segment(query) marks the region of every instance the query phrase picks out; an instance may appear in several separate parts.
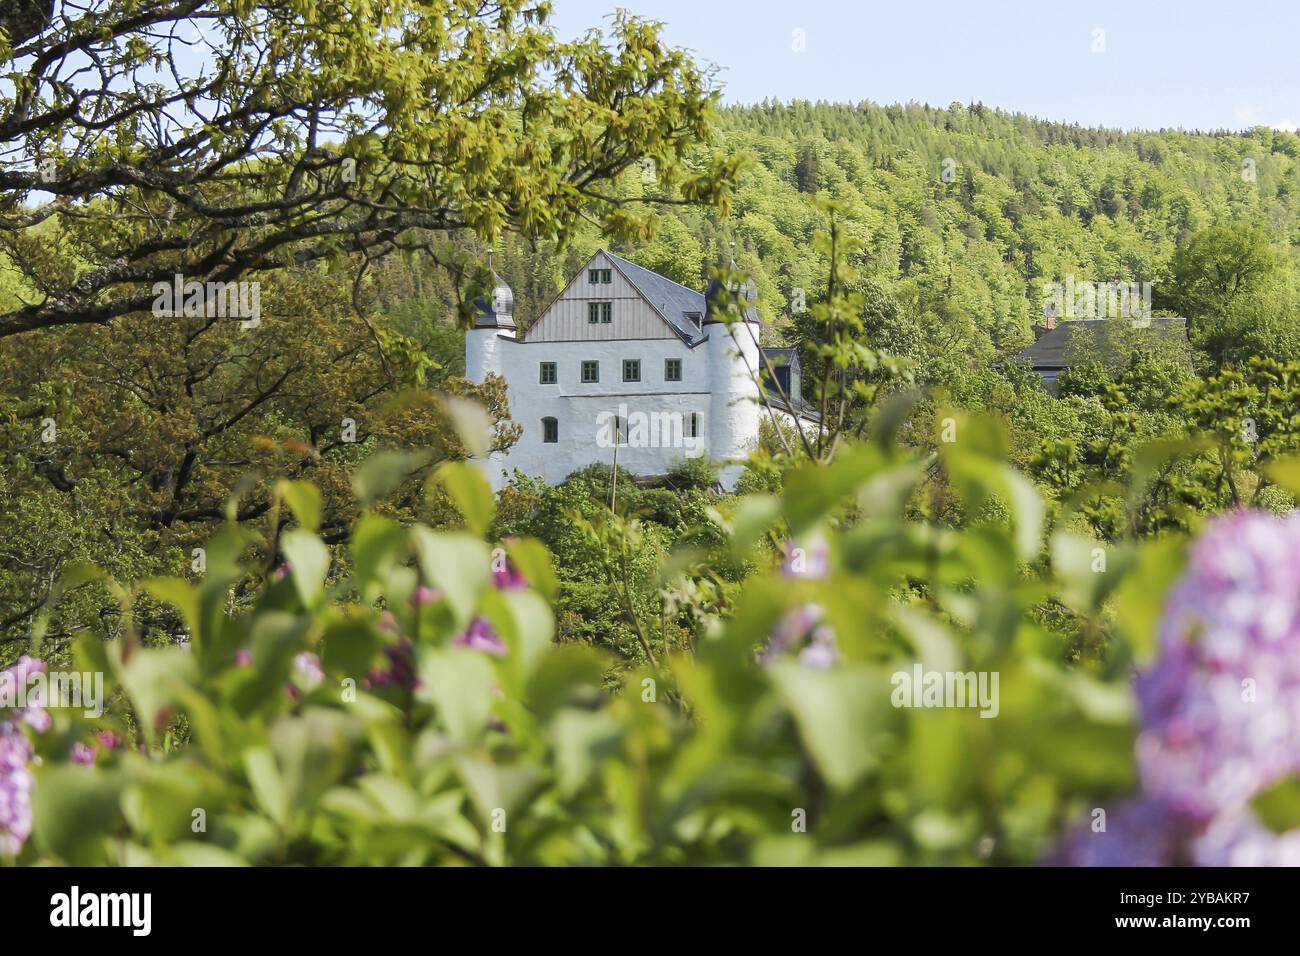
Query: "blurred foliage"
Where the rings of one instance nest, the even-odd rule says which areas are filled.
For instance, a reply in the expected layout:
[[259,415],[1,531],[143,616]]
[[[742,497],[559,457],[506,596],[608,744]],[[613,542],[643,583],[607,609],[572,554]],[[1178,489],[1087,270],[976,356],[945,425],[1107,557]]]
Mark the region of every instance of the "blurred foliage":
[[[117,586],[127,631],[115,642],[80,635],[73,646],[78,668],[108,674],[110,707],[99,720],[57,709],[53,729],[39,737],[35,831],[18,862],[222,864],[379,864],[1028,863],[1040,858],[1064,819],[1133,784],[1128,666],[1147,644],[1118,629],[1100,654],[1067,666],[1057,639],[1030,611],[1049,600],[1090,623],[1146,551],[1112,546],[1100,571],[1087,538],[1055,533],[1044,550],[1043,505],[1036,492],[1006,464],[995,424],[964,417],[938,464],[972,514],[994,501],[1002,517],[955,530],[903,515],[925,469],[887,430],[824,465],[805,464],[787,474],[785,497],[748,497],[726,520],[725,549],[743,556],[774,530],[782,541],[825,540],[826,565],[791,574],[765,559],[734,591],[731,613],[700,631],[693,653],[668,643],[606,693],[602,651],[554,639],[555,578],[593,532],[611,548],[639,545],[627,516],[587,520],[570,553],[551,554],[533,539],[514,535],[500,544],[525,587],[500,587],[494,537],[398,522],[367,509],[353,529],[346,562],[334,562],[317,534],[311,495],[279,485],[276,504],[296,514],[296,528],[282,535],[289,573],[266,575],[246,558],[264,551],[275,528],[228,523],[209,540],[207,572],[192,580],[158,578]],[[891,675],[914,667],[1000,675],[996,720],[970,708],[891,707]],[[756,656],[787,615],[816,604],[834,633],[841,660],[824,670],[782,656],[761,667]],[[132,601],[145,593],[171,604],[187,623],[186,647],[146,647],[130,618]],[[437,476],[468,524],[486,528],[496,508],[486,484],[464,465],[448,465]],[[87,767],[68,763],[70,744],[108,729],[122,740]],[[1159,608],[1161,589],[1139,586],[1121,595],[1144,624]],[[229,612],[228,591],[251,575],[264,583],[250,609]],[[462,646],[467,630],[486,625],[505,643],[502,655]],[[322,674],[308,678],[296,663],[305,652],[320,656]],[[555,491],[579,508],[588,488],[576,482]],[[374,479],[401,480],[400,462]]]

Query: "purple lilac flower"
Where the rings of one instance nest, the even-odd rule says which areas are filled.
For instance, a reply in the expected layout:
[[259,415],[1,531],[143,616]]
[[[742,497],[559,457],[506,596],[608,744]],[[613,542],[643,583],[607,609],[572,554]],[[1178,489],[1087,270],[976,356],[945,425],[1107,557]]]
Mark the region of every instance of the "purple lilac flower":
[[1281,833],[1275,833],[1262,824],[1247,806],[1217,816],[1193,844],[1193,861],[1196,865],[1216,867],[1267,866],[1300,867],[1300,828]]
[[[48,729],[53,721],[45,708],[42,686],[31,686],[33,676],[46,672],[46,664],[38,659],[23,654],[10,668],[0,672],[0,683],[3,687],[0,699],[16,701],[22,696],[23,709],[16,711],[16,719],[23,721],[41,734]],[[7,715],[0,713],[0,719]]]
[[1135,682],[1141,728],[1135,750],[1144,797],[1110,829],[1123,839],[1098,841],[1096,833],[1067,837],[1057,852],[1058,861],[1087,865],[1089,860],[1136,863],[1172,862],[1168,840],[1184,847],[1183,859],[1202,866],[1300,865],[1300,829],[1278,834],[1266,829],[1252,809],[1251,800],[1261,791],[1300,769],[1300,511],[1281,518],[1260,512],[1242,511],[1212,522],[1191,548],[1187,569],[1170,594],[1160,626],[1158,659]]
[[787,579],[823,580],[829,575],[830,565],[830,552],[828,540],[818,532],[803,542],[788,542],[780,574]]
[[324,674],[319,657],[311,652],[304,651],[295,656],[293,661],[295,678],[305,689],[310,690],[319,685],[324,679]]
[[107,750],[114,750],[120,744],[117,735],[112,731],[100,731],[95,734],[95,738],[98,743]]
[[524,589],[528,587],[528,583],[508,557],[502,557],[499,561],[494,555],[492,578],[493,586],[500,590],[507,590]]
[[29,767],[33,754],[31,744],[14,721],[0,721],[0,856],[16,856],[30,834],[32,822],[31,794],[34,788],[34,779]]
[[420,683],[414,671],[413,645],[409,639],[404,638],[396,644],[388,646],[385,650],[389,663],[387,668],[372,668],[367,678],[367,686],[376,687],[397,687],[408,689],[418,687]]
[[830,668],[839,658],[835,632],[824,620],[824,610],[819,604],[807,603],[795,608],[786,615],[773,631],[768,643],[761,653],[760,661],[765,667],[778,657],[799,647],[798,660],[807,666],[819,669]]
[[[0,856],[16,856],[30,834],[32,822],[31,794],[34,788],[34,778],[29,768],[34,756],[32,745],[23,732],[22,725],[27,724],[40,733],[49,728],[51,720],[37,694],[27,694],[22,710],[0,711]],[[5,683],[5,696],[16,699],[19,687],[26,688],[33,674],[45,672],[45,662],[24,655],[12,667],[0,672],[0,680]]]
[[247,649],[241,649],[236,652],[235,659],[236,666],[241,667],[248,667],[252,665],[252,658],[251,651]]
[[69,755],[69,759],[74,763],[85,765],[93,765],[95,758],[95,752],[93,748],[84,742],[78,741],[72,745]]
[[1105,820],[1105,831],[1094,831],[1091,819],[1067,834],[1044,862],[1052,866],[1092,867],[1125,866],[1169,866],[1177,864],[1182,858],[1190,832],[1190,823],[1173,808],[1158,801],[1139,798],[1110,811]]
[[455,638],[453,642],[455,646],[466,647],[499,656],[504,656],[507,652],[507,648],[504,642],[485,617],[479,616],[474,618],[466,631]]
[[1258,512],[1243,511],[1212,523],[1191,548],[1188,568],[1171,593],[1160,628],[1160,654],[1154,666],[1137,677],[1136,688],[1142,729],[1137,742],[1137,763],[1144,791],[1202,822],[1237,811],[1258,792],[1300,768],[1300,511],[1284,519]]

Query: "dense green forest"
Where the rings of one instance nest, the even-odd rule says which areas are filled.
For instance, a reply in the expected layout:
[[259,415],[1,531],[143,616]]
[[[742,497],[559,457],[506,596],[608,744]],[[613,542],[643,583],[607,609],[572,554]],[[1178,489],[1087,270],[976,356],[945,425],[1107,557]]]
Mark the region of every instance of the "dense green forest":
[[[1243,134],[1202,134],[1177,131],[1127,133],[1062,125],[974,105],[949,107],[774,103],[720,110],[718,147],[750,157],[729,215],[665,206],[655,241],[621,243],[616,250],[651,268],[700,289],[721,256],[730,253],[758,281],[761,313],[774,340],[785,341],[800,288],[808,299],[825,283],[826,258],[813,252],[812,235],[826,224],[812,196],[827,195],[845,203],[846,230],[862,242],[861,266],[867,277],[882,284],[899,303],[907,331],[922,338],[889,343],[915,357],[941,348],[945,357],[983,364],[1032,342],[1031,325],[1042,318],[1045,284],[1070,275],[1085,281],[1151,282],[1158,311],[1180,311],[1172,268],[1175,249],[1211,227],[1238,225],[1262,229],[1287,266],[1267,307],[1254,302],[1253,321],[1276,329],[1289,356],[1296,354],[1290,297],[1295,243],[1300,240],[1300,197],[1294,195],[1300,137],[1263,127]],[[576,235],[565,251],[508,244],[495,261],[520,298],[518,311],[528,322],[601,240],[593,231]],[[405,310],[435,298],[436,287],[411,276],[401,280]],[[653,184],[634,179],[625,188],[653,191]]]

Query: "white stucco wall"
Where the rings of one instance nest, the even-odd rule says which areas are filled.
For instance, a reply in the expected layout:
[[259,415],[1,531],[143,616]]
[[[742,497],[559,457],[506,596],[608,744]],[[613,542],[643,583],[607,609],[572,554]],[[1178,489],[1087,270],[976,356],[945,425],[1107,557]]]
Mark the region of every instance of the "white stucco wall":
[[[614,451],[611,418],[616,415],[625,421],[618,453],[619,465],[636,474],[664,474],[680,459],[707,454],[712,403],[708,357],[703,345],[693,350],[677,339],[571,342],[522,342],[500,339],[495,344],[495,370],[506,379],[511,415],[524,431],[507,455],[493,457],[487,464],[487,473],[495,488],[505,485],[513,468],[556,484],[576,470],[596,462],[612,464]],[[581,362],[591,359],[600,363],[600,382],[581,383]],[[664,382],[665,359],[672,357],[682,361],[682,382]],[[641,360],[641,382],[622,381],[623,359]],[[556,362],[558,382],[552,385],[539,384],[541,362]],[[557,418],[558,442],[544,443],[542,418]],[[689,437],[689,415],[698,414],[698,438]]]
[[[736,324],[734,338],[722,324],[703,327],[708,338],[691,349],[615,270],[612,284],[590,285],[586,270],[613,266],[602,254],[586,265],[539,320],[520,340],[483,329],[466,334],[466,368],[469,379],[480,382],[491,372],[506,379],[511,416],[522,428],[522,436],[509,452],[482,463],[494,488],[504,487],[515,469],[553,484],[594,463],[612,465],[614,457],[612,418],[617,415],[624,423],[617,454],[619,465],[638,475],[667,474],[681,459],[705,456],[720,467],[719,482],[729,491],[743,472],[741,462],[756,446],[760,422],[767,413],[758,402],[759,330],[757,323]],[[586,301],[615,301],[613,323],[588,324]],[[640,382],[623,382],[623,360],[638,359],[641,363]],[[682,361],[682,381],[665,382],[665,362],[669,357]],[[582,361],[599,362],[600,382],[581,382]],[[556,363],[557,383],[540,384],[540,363]],[[544,443],[544,417],[557,420],[558,442]],[[690,416],[698,416],[697,436],[690,435]]]
[[503,344],[509,345],[510,333],[504,333],[492,328],[473,328],[466,332],[465,352],[466,378],[477,383],[482,383],[490,372],[500,374],[499,351]]

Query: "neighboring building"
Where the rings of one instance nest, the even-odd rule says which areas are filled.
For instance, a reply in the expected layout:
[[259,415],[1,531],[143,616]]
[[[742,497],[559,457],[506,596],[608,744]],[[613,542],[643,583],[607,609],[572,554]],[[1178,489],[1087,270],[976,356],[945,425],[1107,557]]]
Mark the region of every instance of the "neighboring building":
[[[1148,326],[1140,326],[1127,319],[1081,319],[1052,323],[1045,329],[1035,330],[1041,333],[1033,345],[1018,353],[1016,360],[1028,361],[1050,389],[1054,389],[1059,374],[1078,360],[1071,346],[1073,336],[1087,336],[1092,344],[1086,351],[1099,356],[1104,362],[1113,359],[1120,343],[1141,342],[1151,348],[1173,345],[1184,346],[1187,338],[1187,319],[1182,317],[1151,317]],[[1123,330],[1123,339],[1114,333]],[[1082,344],[1089,345],[1087,338]]]
[[[729,294],[743,298],[743,320],[729,329],[715,316],[712,302],[725,302],[728,294],[713,282],[706,296],[602,249],[577,274],[524,334],[517,333],[513,292],[498,275],[491,302],[479,300],[477,321],[465,338],[466,377],[479,383],[492,373],[505,378],[512,418],[522,426],[522,436],[507,454],[491,456],[486,467],[494,488],[505,485],[513,469],[557,484],[574,471],[596,462],[613,464],[616,443],[619,466],[641,476],[666,474],[679,459],[704,456],[721,467],[718,481],[729,491],[743,471],[739,462],[755,447],[762,418],[774,415],[787,424],[815,428],[816,416],[799,395],[801,371],[793,349],[760,349],[760,328],[753,286]],[[768,403],[762,402],[755,378],[761,368],[769,370]]]

